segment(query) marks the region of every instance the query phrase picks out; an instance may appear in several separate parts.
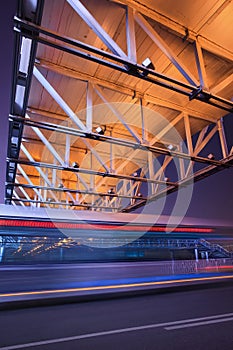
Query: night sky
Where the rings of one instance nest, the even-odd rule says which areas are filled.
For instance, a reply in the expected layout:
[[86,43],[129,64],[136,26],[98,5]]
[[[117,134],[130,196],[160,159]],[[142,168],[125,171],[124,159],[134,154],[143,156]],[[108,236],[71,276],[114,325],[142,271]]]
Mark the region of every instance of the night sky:
[[[16,7],[16,0],[0,1],[0,31],[1,39],[0,66],[1,72],[0,87],[1,95],[0,93],[1,111],[0,116],[1,120],[0,125],[0,140],[1,144],[0,151],[0,160],[1,164],[0,177],[0,203],[3,203],[4,195],[5,169],[5,162],[7,142],[8,124],[7,122],[8,118],[10,99],[13,51],[13,17]],[[195,184],[191,202],[187,212],[187,216],[228,220],[233,221],[233,168],[222,171]],[[233,114],[226,116],[225,123],[227,127],[227,135],[230,145],[233,146]],[[170,196],[168,202],[168,208],[172,206],[175,195]],[[215,153],[216,149],[216,144],[209,144],[211,153]]]
[[[193,217],[210,218],[228,220],[233,222],[233,167],[222,170],[194,184],[192,199],[187,211],[186,216]],[[209,142],[200,155],[201,156],[205,157],[212,152],[216,157],[216,159],[221,159],[219,140],[218,134],[215,134],[214,138]],[[227,143],[231,148],[233,145],[233,114],[229,114],[222,119],[225,127]],[[176,194],[173,194],[168,197],[164,213],[169,214],[175,202]]]
[[[231,220],[233,223],[233,167],[225,169],[209,177],[198,182],[194,186],[193,196],[192,198],[191,205],[188,210],[187,216],[193,216],[211,218],[219,218]],[[228,145],[233,146],[233,114],[228,115],[223,118],[224,123],[226,132],[226,137],[228,141]],[[212,153],[217,155],[217,150],[219,150],[219,146],[216,146],[219,142],[217,134],[214,139],[208,145],[208,150],[206,154]]]

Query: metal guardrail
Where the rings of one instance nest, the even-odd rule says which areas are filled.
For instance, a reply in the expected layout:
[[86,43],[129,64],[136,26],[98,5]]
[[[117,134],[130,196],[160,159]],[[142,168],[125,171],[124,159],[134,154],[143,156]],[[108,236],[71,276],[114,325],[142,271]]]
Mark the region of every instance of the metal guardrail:
[[212,244],[207,241],[203,239],[198,240],[200,241],[201,245],[208,249],[209,250],[213,253],[216,252],[221,253],[226,256],[229,257],[233,257],[233,253],[228,251],[228,250],[221,246],[222,245],[216,244]]

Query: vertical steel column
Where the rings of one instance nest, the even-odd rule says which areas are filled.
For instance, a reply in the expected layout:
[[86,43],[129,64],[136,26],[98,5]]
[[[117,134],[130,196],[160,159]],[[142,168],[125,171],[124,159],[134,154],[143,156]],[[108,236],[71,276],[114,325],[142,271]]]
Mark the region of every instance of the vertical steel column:
[[134,15],[134,10],[131,8],[127,6],[126,11],[126,27],[127,47],[127,51],[129,59],[135,63],[137,62],[136,42],[135,30]]
[[198,256],[198,249],[196,248],[194,250],[196,263],[197,262],[199,261]]
[[1,75],[1,81],[2,87],[0,97],[0,104],[1,108],[0,113],[1,114],[0,143],[0,162],[1,166],[0,177],[0,203],[4,203],[5,192],[6,170],[7,145],[8,141],[8,117],[10,110],[10,101],[11,81],[12,67],[9,62],[13,64],[13,47],[14,43],[13,28],[13,17],[16,12],[16,0],[7,3],[7,4],[3,1],[0,2],[0,29],[2,46],[4,47],[1,51],[0,59]]
[[[153,179],[155,174],[154,171],[153,155],[152,152],[148,152],[148,162],[149,174],[149,178],[152,179]],[[150,192],[151,196],[154,192],[154,187],[155,187],[154,183],[150,183],[148,187],[150,188],[149,194]]]
[[87,132],[92,132],[93,116],[93,87],[91,83],[89,82],[87,82],[86,93],[86,122]]
[[226,158],[228,154],[228,149],[226,139],[225,133],[224,131],[223,120],[222,118],[217,122],[218,128],[220,141],[222,153],[223,157]]
[[[115,170],[113,169],[115,169],[114,162],[113,145],[112,143],[111,143],[109,144],[110,150],[110,171],[112,174]],[[112,128],[110,131],[110,137],[112,137]]]
[[142,98],[140,98],[140,108],[141,120],[142,136],[142,142],[145,143],[146,141],[145,123],[143,108],[143,105]]
[[194,41],[195,49],[195,54],[197,67],[199,76],[200,84],[201,88],[202,88],[208,91],[209,90],[208,85],[207,77],[204,60],[203,55],[202,48],[197,38],[195,42]]
[[[184,179],[185,175],[185,164],[184,159],[181,159],[180,157],[179,162],[179,168],[180,174],[179,172],[180,179]],[[182,152],[183,148],[183,142],[180,142],[179,146],[178,147],[179,152]]]
[[[90,191],[94,191],[93,190],[95,186],[94,181],[94,176],[92,173],[90,176]],[[94,169],[93,168],[93,156],[91,152],[90,154],[90,170]],[[94,196],[92,193],[91,198],[91,204],[93,207],[94,201]]]
[[4,253],[4,250],[5,246],[3,242],[1,242],[0,251],[0,262],[2,262]]
[[70,164],[70,147],[71,149],[70,143],[71,139],[70,141],[71,138],[69,134],[67,134],[65,135],[66,139],[65,153],[65,157],[64,162],[66,166],[69,166]]

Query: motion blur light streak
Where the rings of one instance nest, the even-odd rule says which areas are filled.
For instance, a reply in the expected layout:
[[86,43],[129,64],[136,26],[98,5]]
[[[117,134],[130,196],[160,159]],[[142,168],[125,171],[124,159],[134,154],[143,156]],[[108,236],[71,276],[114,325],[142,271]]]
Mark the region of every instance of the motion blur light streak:
[[[52,222],[44,221],[22,220],[10,220],[2,219],[0,222],[0,226],[25,227],[30,226],[28,227],[47,228],[53,228],[76,229],[87,229],[90,225],[94,225],[96,229],[105,230],[118,230],[129,231],[145,231],[146,223],[144,226],[138,225],[130,225],[126,226],[123,222],[116,225],[110,223],[108,224],[103,224],[96,222],[91,222],[88,224],[76,223]],[[183,227],[175,228],[163,226],[157,226],[155,227],[148,227],[148,231],[159,232],[163,232],[170,231],[177,232],[210,233],[214,230],[210,228],[193,228],[187,227],[189,228]]]
[[0,298],[5,297],[27,296],[32,295],[41,295],[48,294],[78,292],[90,291],[103,290],[116,289],[125,288],[144,287],[148,287],[156,285],[164,285],[177,283],[192,282],[207,281],[225,279],[233,279],[233,275],[224,275],[222,276],[215,276],[200,278],[202,277],[192,278],[182,279],[162,281],[156,282],[136,283],[128,284],[110,285],[106,286],[100,286],[80,288],[62,289],[53,290],[35,291],[26,292],[6,293],[0,294]]

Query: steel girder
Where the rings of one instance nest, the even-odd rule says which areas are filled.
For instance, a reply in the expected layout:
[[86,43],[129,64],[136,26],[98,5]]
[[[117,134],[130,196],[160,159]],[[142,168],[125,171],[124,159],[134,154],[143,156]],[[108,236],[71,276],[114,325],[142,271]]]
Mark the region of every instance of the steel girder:
[[[200,131],[196,141],[193,140],[190,124],[190,118],[204,119],[210,122],[212,116],[201,116],[201,112],[178,106],[174,103],[159,100],[152,96],[144,96],[144,92],[132,90],[128,87],[120,86],[120,92],[133,97],[136,103],[147,101],[180,111],[179,115],[153,138],[144,137],[143,120],[143,110],[141,114],[142,126],[140,133],[128,123],[124,115],[107,98],[102,87],[119,91],[119,85],[86,75],[80,72],[71,72],[45,60],[37,61],[33,69],[38,43],[52,47],[97,63],[147,82],[158,85],[186,96],[190,100],[198,100],[203,103],[211,105],[228,112],[233,111],[233,102],[215,94],[229,83],[229,79],[225,79],[210,91],[202,52],[203,42],[196,36],[192,36],[199,78],[197,79],[167,45],[139,12],[135,12],[129,5],[126,10],[127,55],[103,29],[80,1],[68,0],[71,6],[94,31],[112,53],[64,36],[38,25],[41,19],[43,1],[37,6],[38,18],[28,23],[23,16],[15,18],[17,43],[16,48],[16,60],[20,49],[21,39],[28,40],[34,48],[30,50],[28,69],[27,73],[20,71],[20,63],[15,64],[16,69],[13,87],[13,102],[10,119],[11,129],[8,157],[8,173],[6,191],[6,202],[27,203],[71,207],[79,207],[110,210],[130,211],[188,184],[232,165],[232,153],[226,140],[222,120],[219,119],[215,125]],[[35,121],[32,116],[24,119],[32,74],[48,92],[74,124],[76,128]],[[81,120],[77,115],[66,103],[63,98],[40,72],[39,67],[43,67],[74,78],[87,81],[86,121]],[[183,76],[187,82],[173,78],[137,63],[135,22],[141,27]],[[127,131],[130,135],[130,139],[125,139],[93,133],[93,94],[97,94]],[[25,126],[32,129],[54,160],[50,163],[36,161],[21,141],[22,133]],[[93,167],[76,169],[70,165],[70,160],[67,155],[70,151],[68,135],[80,137],[89,155],[90,161]],[[171,149],[167,147],[158,147],[155,141],[161,139],[179,122],[184,123],[187,152],[183,151],[180,144]],[[66,157],[59,154],[51,141],[43,134],[42,130],[48,130],[66,135]],[[221,157],[217,160],[199,155],[215,134],[219,134]],[[76,174],[77,184],[76,189],[58,186],[56,175],[59,170]],[[140,167],[140,176],[125,173],[124,168],[141,152],[147,153],[146,160]],[[120,165],[115,166],[111,149],[111,144],[130,149],[127,158]],[[39,185],[33,182],[23,169],[23,166],[34,166],[44,183]],[[109,161],[102,159],[101,152],[96,151],[92,141],[110,145],[110,150],[107,154]],[[177,178],[172,182],[167,175],[169,166],[174,159],[178,159]],[[113,192],[99,190],[105,181],[110,178],[115,180]],[[20,109],[16,108],[17,92],[21,86],[25,87],[23,102]],[[207,166],[192,174],[192,165],[196,162]],[[148,194],[142,197],[140,190],[141,184],[148,183]],[[22,177],[26,183],[21,183],[15,178],[17,163]],[[159,169],[155,169],[154,157],[162,157]],[[20,144],[22,153],[29,159],[19,159]],[[30,188],[36,193],[33,199],[29,194]],[[94,167],[93,158],[98,162],[98,168]],[[123,199],[127,199],[127,205],[122,204]],[[18,188],[21,190],[21,195],[14,190]],[[82,174],[88,174],[88,180]]]
[[[33,24],[15,17],[15,22],[21,27],[20,32],[25,37],[36,40],[38,42],[77,56],[111,68],[154,84],[156,84],[179,93],[185,95],[191,100],[195,99],[229,112],[233,112],[233,101],[225,99],[206,90],[205,91],[201,85],[204,74],[202,71],[205,68],[200,60],[200,55],[196,55],[197,59],[197,62],[201,76],[200,82],[190,76],[188,69],[181,64],[178,59],[168,48],[164,42],[160,43],[159,47],[164,49],[164,53],[186,79],[188,83],[170,77],[159,73],[140,64],[138,64],[124,56],[119,56],[83,43],[71,38],[62,36],[55,32]],[[152,28],[145,26],[146,21],[140,15],[140,24],[146,29],[149,34],[152,30],[151,36],[158,45],[159,42]],[[38,36],[38,34],[46,36],[56,40],[50,40],[42,36]],[[77,48],[82,49],[82,50],[75,49]]]
[[[18,198],[14,197],[14,201],[18,202],[37,203],[42,203],[52,205],[61,205],[71,207],[79,207],[101,209],[110,209],[127,211],[135,209],[147,203],[167,194],[175,191],[180,187],[184,186],[193,181],[197,181],[209,175],[232,165],[233,157],[228,150],[226,143],[222,121],[217,122],[217,124],[201,130],[195,143],[192,138],[189,128],[186,125],[186,138],[189,152],[185,153],[180,150],[171,150],[167,148],[161,148],[144,144],[102,135],[91,133],[86,133],[66,127],[65,129],[56,125],[37,122],[27,118],[24,119],[12,116],[11,119],[23,122],[25,126],[32,128],[39,135],[47,150],[59,164],[52,163],[36,162],[25,147],[23,142],[20,149],[26,154],[28,160],[9,158],[7,162],[18,164],[20,170],[24,166],[36,167],[39,174],[45,182],[44,186],[38,186],[22,174],[28,184],[7,182],[7,186],[14,187],[19,187],[25,190],[32,189],[37,192],[36,199],[29,200],[27,196]],[[111,171],[99,170],[100,162],[97,163],[97,168],[92,167],[91,169],[81,168],[76,169],[70,165],[67,165],[61,155],[58,154],[53,145],[43,134],[41,130],[51,130],[57,133],[63,133],[91,140],[98,138],[98,142],[103,142],[128,148],[129,152],[125,161]],[[50,174],[50,179],[45,174],[46,169],[71,173],[76,173],[84,185],[79,188],[73,189],[65,187],[60,188],[57,180],[52,183]],[[216,133],[218,134],[220,142],[221,153],[227,156],[220,160],[205,158],[197,155],[204,150],[206,146]],[[127,175],[121,170],[130,162],[130,158],[134,158],[138,152],[143,152],[148,154],[148,160],[145,165],[141,169],[141,174],[135,174]],[[175,159],[179,159],[177,172],[179,175],[178,181],[170,181],[165,175],[169,176],[168,166]],[[99,191],[100,186],[109,178],[118,180],[113,193]],[[140,192],[140,187],[143,182],[151,187],[150,194],[145,197]],[[94,176],[98,179],[93,189],[93,184],[82,179],[83,174]],[[153,155],[165,157],[160,164],[160,168],[154,169]],[[201,164],[203,168],[193,173],[192,168],[194,162]],[[188,124],[189,117],[186,115],[182,116],[176,119]],[[65,202],[58,199],[58,195],[60,193],[66,194]],[[122,204],[122,199],[128,199],[128,204],[125,209]],[[77,194],[82,196],[77,200],[72,196]],[[124,182],[123,186],[117,190],[120,181]],[[94,197],[93,203],[90,203],[90,196]],[[165,128],[164,133],[169,129]]]
[[[10,113],[16,114],[20,116],[24,117],[26,112],[31,82],[32,73],[37,49],[37,42],[34,38],[33,40],[27,39],[21,35],[20,30],[15,26],[15,39],[14,56],[13,69],[14,67],[13,76],[11,98],[11,106]],[[18,2],[18,6],[17,15],[22,19],[30,19],[31,23],[34,23],[40,25],[42,17],[44,2],[44,0],[38,0],[33,3],[21,1]],[[23,125],[16,122],[10,122],[9,127],[8,149],[7,153],[9,157],[18,158],[19,156],[21,140],[23,132]],[[7,162],[7,166],[6,181],[14,181],[16,174],[16,164]],[[13,192],[14,189],[6,186],[5,199],[6,204],[10,204]]]

